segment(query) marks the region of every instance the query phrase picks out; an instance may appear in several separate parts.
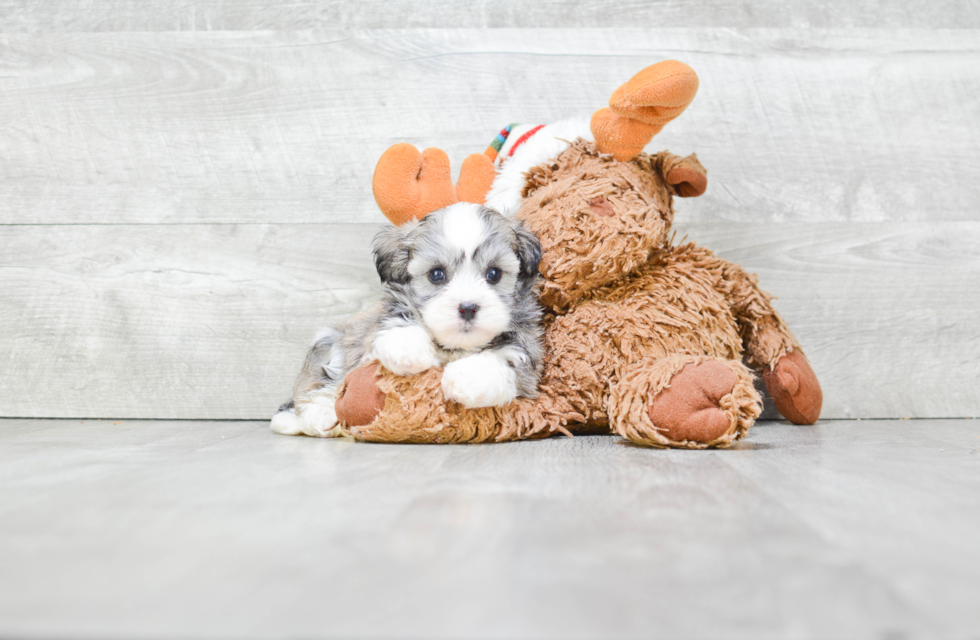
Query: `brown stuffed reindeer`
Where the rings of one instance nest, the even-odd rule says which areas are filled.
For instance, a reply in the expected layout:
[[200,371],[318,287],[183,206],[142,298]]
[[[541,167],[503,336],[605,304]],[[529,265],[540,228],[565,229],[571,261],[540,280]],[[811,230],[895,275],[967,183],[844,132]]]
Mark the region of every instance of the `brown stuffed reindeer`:
[[503,407],[467,409],[442,397],[439,369],[401,378],[372,363],[351,372],[341,389],[336,412],[347,432],[358,440],[386,442],[482,442],[544,437],[557,433],[612,432],[640,445],[689,448],[726,447],[745,435],[760,412],[761,403],[748,365],[760,373],[778,410],[793,423],[810,424],[818,419],[822,401],[821,389],[802,349],[751,274],[694,244],[672,244],[673,196],[696,197],[707,189],[706,172],[693,154],[683,159],[664,151],[650,156],[641,151],[664,124],[681,113],[697,93],[697,75],[686,65],[670,60],[645,69],[613,94],[609,108],[595,112],[590,123],[569,121],[538,128],[508,127],[485,155],[468,157],[457,188],[451,184],[446,154],[432,148],[421,155],[411,145],[396,145],[381,158],[373,181],[376,198],[383,211],[398,223],[461,200],[480,202],[521,219],[538,237],[543,248],[541,300],[545,307],[546,355],[538,399],[521,398]]

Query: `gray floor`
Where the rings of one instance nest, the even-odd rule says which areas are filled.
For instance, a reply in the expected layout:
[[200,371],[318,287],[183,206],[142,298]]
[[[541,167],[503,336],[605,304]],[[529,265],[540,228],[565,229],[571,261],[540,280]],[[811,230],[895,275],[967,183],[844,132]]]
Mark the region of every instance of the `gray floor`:
[[484,446],[393,446],[272,436],[260,422],[172,422],[0,420],[0,636],[95,637],[617,638],[654,637],[819,638],[980,638],[980,420],[828,421],[809,428],[764,421],[737,450],[704,452],[643,450],[608,436]]

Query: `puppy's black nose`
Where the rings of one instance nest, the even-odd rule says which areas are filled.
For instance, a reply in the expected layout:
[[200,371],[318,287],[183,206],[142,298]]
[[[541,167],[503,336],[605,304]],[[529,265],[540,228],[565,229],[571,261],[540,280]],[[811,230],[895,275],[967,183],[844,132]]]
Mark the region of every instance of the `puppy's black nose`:
[[469,321],[473,319],[479,309],[479,305],[472,303],[463,303],[458,306],[458,311],[462,319]]

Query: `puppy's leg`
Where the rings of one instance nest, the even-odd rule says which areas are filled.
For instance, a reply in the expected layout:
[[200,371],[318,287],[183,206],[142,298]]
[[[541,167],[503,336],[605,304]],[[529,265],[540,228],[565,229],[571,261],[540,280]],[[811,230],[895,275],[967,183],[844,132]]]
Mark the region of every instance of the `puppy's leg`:
[[343,332],[331,329],[319,336],[307,355],[305,363],[295,383],[293,400],[279,408],[269,425],[272,431],[286,435],[296,435],[303,434],[316,437],[334,437],[342,434],[334,408],[338,386],[344,375],[344,353],[341,340]]
[[292,399],[287,403],[281,405],[271,421],[270,428],[273,432],[285,435],[298,435],[303,433],[302,424],[302,420],[296,415],[294,401]]
[[377,360],[386,368],[397,375],[407,375],[419,373],[430,368],[439,366],[439,361],[435,348],[429,335],[421,326],[409,324],[382,329],[375,335],[369,352],[364,361]]
[[343,435],[341,427],[338,423],[335,408],[337,386],[321,387],[307,396],[289,404],[289,408],[281,410],[273,416],[270,427],[273,432],[285,435],[306,435],[316,437],[335,437]]
[[338,422],[335,409],[337,385],[328,385],[312,392],[297,402],[296,409],[302,433],[316,437],[334,437],[342,435],[342,429]]
[[464,357],[446,365],[442,380],[442,387],[445,398],[458,402],[467,408],[475,408],[505,405],[518,396],[518,377],[514,360],[521,357],[517,350],[505,348],[485,351]]

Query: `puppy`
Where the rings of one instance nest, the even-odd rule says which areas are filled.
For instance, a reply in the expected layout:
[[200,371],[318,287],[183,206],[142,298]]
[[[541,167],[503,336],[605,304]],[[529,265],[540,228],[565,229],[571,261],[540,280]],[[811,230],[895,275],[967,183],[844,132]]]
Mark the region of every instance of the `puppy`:
[[275,433],[329,437],[341,435],[334,408],[338,386],[348,372],[362,364],[375,360],[396,375],[416,374],[432,367],[444,367],[442,386],[445,397],[470,408],[504,405],[519,396],[536,397],[542,357],[541,309],[536,288],[541,250],[538,239],[519,222],[508,219],[491,209],[476,204],[458,203],[426,215],[423,220],[385,229],[374,239],[373,250],[383,294],[379,304],[318,335],[294,386],[293,399],[278,410],[270,426]]

